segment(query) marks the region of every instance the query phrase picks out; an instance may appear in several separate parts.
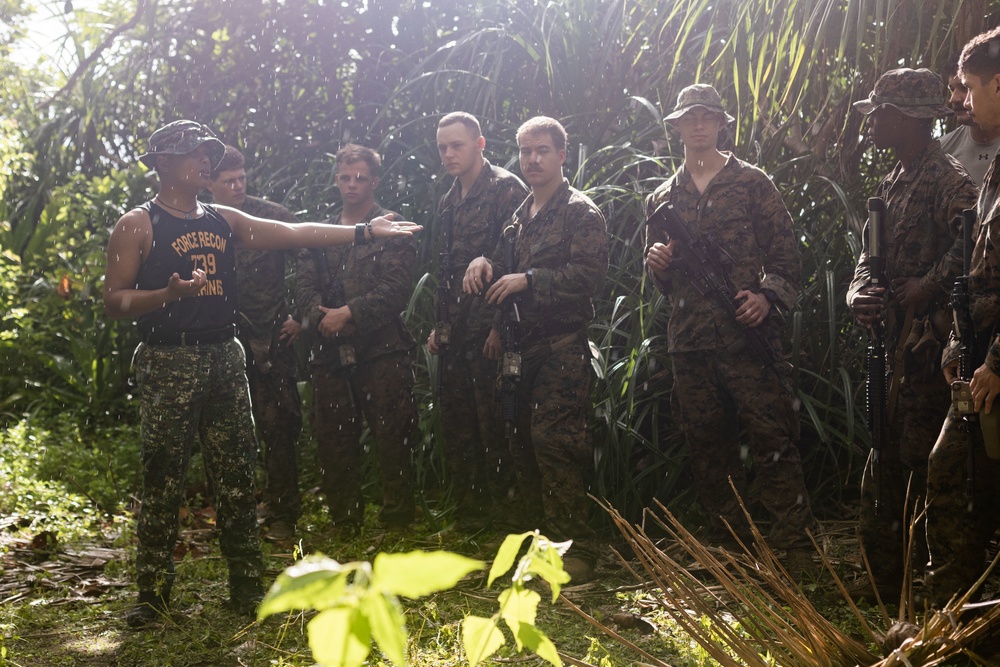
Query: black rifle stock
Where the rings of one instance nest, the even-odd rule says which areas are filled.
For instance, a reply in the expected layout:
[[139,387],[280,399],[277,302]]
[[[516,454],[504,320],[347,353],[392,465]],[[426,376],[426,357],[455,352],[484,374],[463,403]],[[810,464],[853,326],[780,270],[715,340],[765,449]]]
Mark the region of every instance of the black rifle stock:
[[450,342],[452,325],[450,315],[450,307],[453,296],[452,291],[453,263],[451,253],[453,237],[453,213],[452,208],[448,207],[441,214],[442,247],[439,253],[438,270],[438,283],[436,293],[437,302],[435,330],[435,342],[440,352],[444,352]]
[[[324,248],[313,249],[314,256],[318,259],[320,271],[322,275],[322,301],[327,308],[340,308],[347,305],[346,294],[343,282],[339,276],[333,277],[330,272],[328,259]],[[356,366],[357,358],[354,345],[347,334],[342,334],[337,338],[328,342],[337,348],[341,367],[348,371],[353,371]],[[349,327],[353,328],[352,323]]]
[[887,440],[888,426],[889,367],[887,360],[885,318],[884,308],[889,292],[889,282],[885,273],[885,259],[882,246],[885,208],[884,200],[878,197],[868,198],[868,261],[871,287],[885,289],[882,296],[883,308],[871,325],[869,346],[867,352],[867,378],[866,382],[868,427],[872,445],[871,470],[874,482],[876,516],[881,513],[882,505],[881,491],[882,485],[882,474],[881,457]]
[[963,238],[963,274],[956,279],[953,286],[951,298],[955,336],[959,344],[959,380],[970,381],[979,359],[979,353],[971,310],[969,285],[973,245],[972,236],[976,220],[976,211],[972,209],[963,210],[962,232]]
[[[668,202],[657,208],[647,221],[647,225],[661,227],[666,230],[671,239],[676,239],[683,250],[683,259],[687,273],[696,289],[703,295],[714,299],[735,318],[735,312],[743,303],[735,297],[737,290],[730,284],[721,258],[728,258],[724,251],[716,245],[699,236],[694,236],[676,213],[672,204]],[[752,349],[777,373],[777,364],[782,360],[763,333],[760,328],[751,328],[738,323]]]
[[[440,218],[442,238],[438,264],[438,282],[436,290],[436,319],[434,331],[435,342],[440,356],[444,354],[450,342],[451,331],[450,305],[452,297],[452,285],[453,263],[451,253],[453,238],[453,211],[449,205],[442,213]],[[441,396],[443,385],[443,374],[444,362],[439,357],[438,365],[437,384],[438,396]]]
[[979,417],[976,411],[969,384],[980,358],[976,331],[971,311],[970,288],[970,276],[973,244],[972,239],[973,231],[976,221],[976,210],[967,208],[963,212],[962,227],[963,249],[963,274],[956,279],[953,285],[951,300],[955,338],[958,342],[959,361],[958,380],[952,384],[952,404],[960,418],[959,429],[967,434],[968,448],[966,483],[966,493],[971,507],[974,497],[976,432],[980,431]]
[[[509,439],[513,435],[517,414],[517,386],[521,378],[522,368],[522,360],[520,344],[520,296],[512,295],[506,298],[502,307],[502,322],[500,334],[502,346],[502,356],[499,380],[498,394],[501,410],[501,414],[505,427],[505,437]],[[515,235],[509,226],[502,238],[504,263],[508,271],[514,270],[515,262]]]

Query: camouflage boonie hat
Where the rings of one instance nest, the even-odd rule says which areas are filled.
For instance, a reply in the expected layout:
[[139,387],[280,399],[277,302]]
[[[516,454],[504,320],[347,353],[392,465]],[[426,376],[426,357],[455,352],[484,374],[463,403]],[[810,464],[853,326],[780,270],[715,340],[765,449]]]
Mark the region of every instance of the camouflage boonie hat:
[[223,158],[225,147],[212,130],[203,124],[188,120],[177,120],[161,127],[152,133],[149,139],[149,150],[139,158],[148,168],[155,169],[155,157],[159,155],[184,155],[193,151],[203,144],[208,144],[209,151],[213,169]]
[[943,103],[945,86],[938,75],[926,68],[916,69],[901,68],[888,71],[880,76],[868,98],[854,102],[853,106],[865,115],[869,115],[883,105],[889,105],[898,109],[905,115],[920,119],[932,119],[947,115],[953,112]]
[[735,118],[728,114],[723,106],[721,97],[714,87],[708,84],[694,84],[681,90],[678,96],[676,105],[671,113],[664,118],[669,121],[678,119],[695,106],[701,106],[724,115],[727,123],[734,122]]

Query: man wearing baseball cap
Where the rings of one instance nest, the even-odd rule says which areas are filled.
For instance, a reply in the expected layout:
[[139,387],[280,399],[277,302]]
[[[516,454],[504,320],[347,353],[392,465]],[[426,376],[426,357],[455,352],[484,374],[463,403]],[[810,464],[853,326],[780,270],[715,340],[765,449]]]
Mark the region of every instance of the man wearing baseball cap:
[[251,216],[236,209],[199,203],[196,196],[210,185],[212,171],[224,155],[224,145],[207,126],[182,119],[155,130],[141,161],[160,176],[157,196],[120,217],[109,240],[104,296],[105,313],[111,318],[135,318],[142,341],[134,354],[134,367],[140,391],[143,480],[136,561],[139,602],[125,614],[130,627],[142,627],[166,611],[174,575],[172,556],[178,530],[178,512],[194,438],[200,437],[202,452],[215,489],[221,550],[229,568],[230,606],[237,613],[252,614],[263,595],[262,561],[256,517],[254,474],[257,451],[250,408],[243,348],[234,337],[237,314],[236,245],[257,249],[322,246],[353,242],[368,243],[377,237],[408,235],[420,227],[379,217],[367,225],[348,227],[306,223],[293,225]]
[[[807,530],[815,526],[797,447],[799,420],[788,364],[781,359],[783,313],[793,308],[801,280],[801,266],[790,216],[775,185],[762,170],[718,148],[720,134],[734,118],[727,113],[717,90],[706,83],[684,87],[672,112],[665,116],[685,147],[682,167],[646,199],[648,216],[669,203],[692,237],[714,245],[733,259],[727,275],[740,305],[734,310],[704,295],[692,275],[692,258],[685,244],[658,224],[646,225],[646,268],[656,287],[673,301],[666,335],[674,373],[673,398],[691,456],[692,474],[701,501],[712,517],[717,540],[732,544],[726,521],[746,545],[752,544],[749,527],[728,480],[747,499],[746,458],[753,464],[760,500],[774,519],[768,540],[775,549],[784,549],[783,564],[795,580],[816,571]],[[748,341],[747,330],[757,330],[774,353],[769,359]]]
[[[880,184],[875,194],[886,202],[881,246],[891,290],[872,286],[866,227],[863,249],[846,299],[859,324],[869,328],[884,312],[886,301],[886,345],[891,371],[888,442],[883,446],[877,471],[870,458],[863,477],[860,516],[860,539],[871,567],[869,580],[859,580],[852,589],[853,596],[874,599],[874,586],[886,600],[898,600],[904,575],[905,517],[919,515],[920,507],[903,510],[908,487],[910,499],[926,499],[927,459],[950,405],[950,388],[941,372],[940,357],[950,329],[949,297],[955,277],[961,273],[961,245],[956,245],[963,209],[975,207],[977,187],[960,163],[942,150],[939,142],[931,137],[934,120],[951,112],[941,101],[945,87],[939,76],[927,69],[898,68],[882,74],[867,98],[854,103],[854,107],[867,116],[869,137],[878,150],[892,150],[899,162]],[[926,542],[918,540],[911,565],[922,565],[926,558]]]

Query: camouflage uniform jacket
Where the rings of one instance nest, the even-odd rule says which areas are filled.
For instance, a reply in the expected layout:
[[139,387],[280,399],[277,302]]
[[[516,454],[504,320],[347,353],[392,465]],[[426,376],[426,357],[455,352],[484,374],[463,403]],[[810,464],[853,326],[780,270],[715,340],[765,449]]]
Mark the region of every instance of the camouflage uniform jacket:
[[[651,215],[660,205],[670,201],[693,235],[699,235],[716,244],[733,259],[727,273],[734,293],[742,289],[758,292],[768,290],[774,302],[771,313],[763,324],[773,345],[780,350],[780,320],[775,307],[788,311],[794,304],[801,280],[801,265],[790,216],[775,185],[762,170],[729,154],[727,162],[709,184],[703,194],[698,191],[685,165],[646,198],[647,215]],[[683,275],[683,248],[676,248],[668,279],[661,281],[650,273],[658,290],[672,297],[673,305],[668,325],[668,351],[683,352],[717,349],[734,349],[745,344],[745,336],[732,311],[724,308],[716,299],[702,295],[693,283]],[[669,239],[665,229],[646,227],[646,251],[656,242],[667,243]]]
[[[933,304],[946,307],[953,282],[962,269],[962,251],[960,234],[962,210],[975,206],[978,189],[965,170],[953,157],[943,152],[935,139],[928,146],[914,169],[904,171],[900,163],[880,184],[876,194],[885,200],[886,218],[883,243],[887,278],[921,276],[921,286],[933,296]],[[868,235],[867,224],[863,236],[863,249],[847,297],[848,304],[857,292],[869,285],[871,279],[868,260]]]
[[[240,337],[244,343],[250,345],[256,363],[266,365],[275,334],[287,317],[289,310],[286,300],[286,257],[294,256],[283,250],[259,250],[246,248],[237,244],[236,255],[239,302],[239,315]],[[281,205],[255,197],[247,196],[241,209],[245,213],[257,217],[292,223],[298,222],[295,216]]]
[[453,272],[451,278],[451,297],[449,315],[456,338],[481,341],[491,324],[492,312],[481,300],[462,291],[462,280],[469,263],[477,257],[491,255],[496,247],[503,228],[528,194],[527,188],[517,176],[502,168],[493,166],[487,160],[479,175],[467,194],[462,198],[460,182],[456,178],[450,190],[439,200],[438,215],[450,208],[453,216],[451,254]]
[[[970,306],[979,341],[988,343],[985,364],[992,372],[1000,375],[1000,290],[1000,170],[998,166],[999,154],[993,161],[986,175],[977,204],[978,224],[970,274]],[[954,340],[952,346],[946,351],[944,363],[957,358],[957,344]]]
[[[515,235],[515,267],[506,267],[503,261],[503,243],[499,244],[491,260],[495,276],[532,270],[532,284],[530,293],[520,293],[521,343],[527,343],[542,338],[582,330],[594,316],[593,298],[604,284],[608,266],[608,242],[606,222],[602,213],[587,196],[570,186],[565,178],[562,185],[534,217],[529,217],[534,195],[529,196],[513,215],[511,224],[503,233]],[[498,327],[503,315],[497,312],[493,324]]]
[[[416,343],[403,324],[400,313],[405,309],[412,290],[412,276],[416,253],[411,239],[407,238],[378,239],[367,245],[343,245],[319,249],[307,249],[299,252],[296,286],[296,301],[303,314],[303,325],[313,336],[311,364],[339,364],[338,343],[348,341],[354,345],[358,363],[393,352],[413,349]],[[326,338],[318,333],[318,324],[324,315],[319,306],[334,307],[332,303],[324,303],[324,292],[338,277],[343,284],[343,297],[352,314],[351,335],[342,335],[335,340]],[[376,204],[364,220],[391,213]],[[341,215],[337,214],[329,223],[340,224]],[[324,268],[330,272],[327,276],[322,275]]]

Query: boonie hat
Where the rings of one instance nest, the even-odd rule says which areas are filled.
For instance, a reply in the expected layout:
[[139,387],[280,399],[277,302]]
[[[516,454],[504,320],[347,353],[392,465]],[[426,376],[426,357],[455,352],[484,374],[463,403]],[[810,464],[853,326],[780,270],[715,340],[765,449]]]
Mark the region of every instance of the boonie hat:
[[735,118],[728,114],[723,106],[721,97],[715,88],[708,84],[694,84],[683,89],[679,93],[676,105],[671,113],[666,116],[665,120],[675,120],[684,115],[687,111],[696,106],[701,106],[724,115],[727,123],[734,122]]
[[155,168],[155,157],[159,155],[184,155],[193,151],[203,144],[207,144],[213,168],[222,160],[225,151],[225,147],[212,130],[203,124],[188,120],[177,120],[161,127],[154,131],[149,139],[149,150],[138,159],[150,168]]
[[865,115],[869,115],[883,105],[889,105],[898,109],[905,115],[920,119],[932,119],[947,115],[953,112],[943,103],[945,86],[938,75],[926,68],[916,69],[901,68],[888,71],[880,76],[868,98],[854,102],[853,106]]

